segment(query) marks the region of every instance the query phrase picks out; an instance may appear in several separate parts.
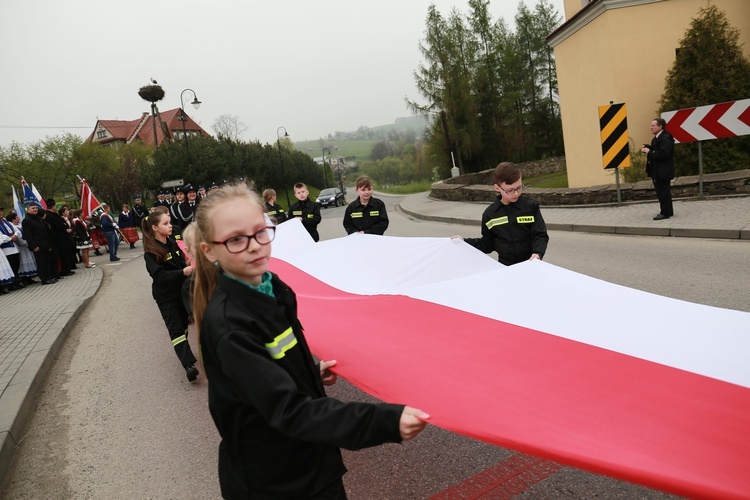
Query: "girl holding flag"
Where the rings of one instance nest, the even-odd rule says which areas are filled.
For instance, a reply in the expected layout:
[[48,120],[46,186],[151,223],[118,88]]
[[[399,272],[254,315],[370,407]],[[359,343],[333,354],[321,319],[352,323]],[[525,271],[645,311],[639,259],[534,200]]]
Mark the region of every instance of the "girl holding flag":
[[411,439],[424,429],[428,415],[418,409],[392,404],[345,403],[326,396],[323,386],[335,384],[337,376],[329,370],[336,361],[314,362],[298,318],[295,294],[279,277],[267,270],[275,228],[265,215],[260,198],[244,184],[224,186],[203,200],[196,214],[196,240],[201,251],[193,251],[196,262],[194,312],[203,362],[209,382],[209,409],[222,439],[219,449],[219,477],[222,497],[230,498],[346,498],[342,477],[346,471],[338,448],[359,449],[385,443]]

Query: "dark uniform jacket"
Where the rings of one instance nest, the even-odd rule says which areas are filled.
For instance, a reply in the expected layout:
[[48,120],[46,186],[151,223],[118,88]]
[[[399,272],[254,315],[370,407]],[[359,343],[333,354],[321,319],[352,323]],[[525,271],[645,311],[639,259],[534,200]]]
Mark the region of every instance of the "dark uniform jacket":
[[40,251],[45,251],[49,252],[52,247],[52,229],[37,215],[26,214],[22,222],[22,226],[24,238],[28,242],[28,247],[32,252],[38,247]]
[[266,202],[264,206],[266,212],[272,220],[274,220],[277,225],[284,222],[288,219],[284,210],[280,205],[276,204],[270,204]]
[[343,221],[343,225],[348,235],[362,230],[366,234],[372,234],[383,235],[389,224],[389,222],[384,201],[371,197],[367,205],[363,205],[359,198],[350,203],[346,208]]
[[142,220],[148,217],[149,211],[145,205],[146,204],[135,204],[132,208],[132,212],[134,216],[135,222],[135,227],[141,228]]
[[317,228],[322,219],[320,212],[320,206],[309,198],[303,202],[297,201],[291,205],[290,210],[289,218],[298,217],[302,217],[302,224],[312,237],[315,242],[319,241],[319,236]]
[[171,236],[167,238],[166,244],[157,241],[157,244],[164,248],[168,253],[166,258],[163,262],[159,262],[155,254],[148,252],[144,253],[147,270],[152,278],[152,296],[156,302],[182,301],[182,285],[186,278],[182,269],[187,266],[184,257],[175,240]]
[[674,138],[666,130],[662,130],[660,134],[652,139],[652,143],[647,154],[647,162],[646,167],[647,175],[656,181],[666,181],[675,178],[674,155]]
[[500,197],[486,209],[482,216],[482,238],[465,238],[466,242],[485,253],[498,252],[498,261],[505,265],[512,265],[529,259],[534,252],[543,257],[549,240],[545,223],[542,217],[539,204],[535,201],[522,195],[516,202],[508,205],[503,204]]
[[387,442],[400,442],[399,423],[404,406],[384,404],[344,403],[325,396],[318,365],[314,362],[297,315],[296,297],[293,291],[275,275],[271,275],[274,298],[220,273],[217,285],[204,314],[200,331],[200,345],[209,386],[209,409],[222,439],[219,451],[219,478],[224,498],[248,498],[271,499],[310,498],[346,473],[338,447],[354,450]]

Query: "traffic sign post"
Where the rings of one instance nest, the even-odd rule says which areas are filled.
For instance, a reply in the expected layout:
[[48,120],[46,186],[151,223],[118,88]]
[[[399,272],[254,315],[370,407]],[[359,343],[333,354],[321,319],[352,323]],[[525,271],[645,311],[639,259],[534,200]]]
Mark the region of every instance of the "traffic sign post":
[[614,104],[611,100],[609,105],[598,107],[599,115],[603,163],[604,169],[615,169],[617,200],[618,205],[621,204],[621,197],[619,168],[631,167],[629,148],[629,142],[627,126],[627,112],[625,103]]
[[660,116],[667,122],[666,129],[674,138],[676,143],[698,142],[699,172],[699,198],[703,198],[703,174],[702,141],[723,138],[728,138],[746,135],[750,135],[750,99],[741,100],[664,112]]

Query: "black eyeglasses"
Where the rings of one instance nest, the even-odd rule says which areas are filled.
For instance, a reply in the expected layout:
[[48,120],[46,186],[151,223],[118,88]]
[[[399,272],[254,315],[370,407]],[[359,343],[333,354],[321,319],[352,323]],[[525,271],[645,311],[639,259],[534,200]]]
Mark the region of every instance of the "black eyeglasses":
[[505,193],[510,196],[511,195],[522,192],[526,186],[522,184],[518,187],[513,189],[509,189],[509,190],[504,189],[498,185],[499,188]]
[[260,245],[265,245],[270,243],[275,238],[275,227],[272,226],[268,226],[251,235],[238,235],[223,241],[212,241],[211,244],[220,244],[224,245],[229,253],[239,253],[245,251],[249,246],[251,239],[255,239]]

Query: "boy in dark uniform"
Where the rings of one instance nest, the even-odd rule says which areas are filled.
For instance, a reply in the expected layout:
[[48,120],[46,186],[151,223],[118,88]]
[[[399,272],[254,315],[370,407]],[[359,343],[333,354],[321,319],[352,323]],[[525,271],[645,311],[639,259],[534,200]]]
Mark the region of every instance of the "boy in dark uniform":
[[310,234],[315,242],[319,241],[319,236],[317,228],[322,219],[320,212],[320,206],[315,202],[309,199],[309,191],[306,185],[302,182],[294,184],[294,193],[298,201],[292,204],[290,208],[290,213],[289,218],[296,218],[300,219],[304,227]]
[[358,233],[383,235],[389,224],[389,220],[387,214],[385,205],[381,200],[372,197],[373,188],[371,179],[366,176],[360,176],[356,182],[356,191],[359,197],[349,204],[346,209],[343,221],[343,225],[347,234]]
[[134,200],[134,204],[132,208],[132,212],[135,219],[135,224],[136,228],[140,228],[143,219],[147,217],[149,212],[145,204],[142,203],[142,197],[139,195],[135,195]]
[[521,195],[523,188],[521,171],[514,163],[504,162],[498,165],[494,173],[494,190],[499,193],[497,200],[485,210],[482,216],[482,236],[478,238],[466,238],[466,242],[484,253],[497,252],[499,262],[505,265],[511,265],[528,260],[542,259],[546,250],[549,239],[544,221],[537,202]]

